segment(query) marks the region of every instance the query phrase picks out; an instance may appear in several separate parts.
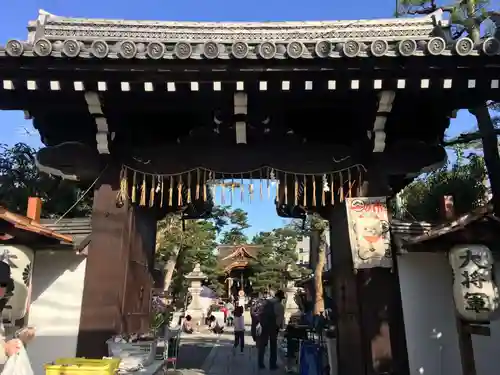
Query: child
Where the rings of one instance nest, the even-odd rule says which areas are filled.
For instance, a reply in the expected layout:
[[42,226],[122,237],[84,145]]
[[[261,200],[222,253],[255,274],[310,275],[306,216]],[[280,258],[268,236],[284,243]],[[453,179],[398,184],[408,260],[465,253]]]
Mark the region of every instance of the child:
[[243,353],[244,349],[245,324],[243,313],[243,306],[237,306],[234,311],[234,318],[233,322],[234,326],[234,352],[239,344],[241,353]]
[[209,328],[213,333],[217,334],[221,334],[223,333],[223,329],[219,324],[215,316],[211,315],[209,319]]
[[184,333],[191,334],[195,331],[194,330],[192,326],[192,317],[189,315],[187,315],[184,320],[182,328]]
[[233,312],[229,312],[230,315],[227,318],[227,326],[231,327],[232,325],[233,327],[234,317],[234,310]]

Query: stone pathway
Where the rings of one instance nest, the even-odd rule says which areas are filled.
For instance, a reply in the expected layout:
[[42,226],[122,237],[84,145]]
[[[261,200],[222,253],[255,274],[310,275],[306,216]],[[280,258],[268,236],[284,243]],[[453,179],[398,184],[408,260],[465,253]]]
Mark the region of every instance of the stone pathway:
[[[233,355],[233,335],[232,328],[226,328],[226,332],[218,337],[210,333],[190,335],[184,335],[181,341],[181,345],[177,370],[178,375],[225,375],[229,374],[246,375],[282,375],[284,371],[259,370],[257,364],[257,349],[250,335],[248,326],[245,341],[245,348],[243,353],[239,353],[239,348]],[[266,358],[266,366],[269,360]]]

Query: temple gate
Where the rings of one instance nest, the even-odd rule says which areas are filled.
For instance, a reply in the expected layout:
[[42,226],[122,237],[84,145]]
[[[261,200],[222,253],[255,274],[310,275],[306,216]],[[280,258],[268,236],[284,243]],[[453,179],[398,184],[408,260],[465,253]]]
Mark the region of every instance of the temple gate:
[[314,210],[329,220],[337,313],[339,374],[358,375],[384,373],[409,374],[397,265],[388,243],[386,200],[427,168],[443,165],[447,156],[442,146],[444,133],[456,108],[472,108],[499,96],[499,41],[491,37],[476,45],[466,37],[453,42],[440,10],[426,17],[356,21],[314,22],[209,23],[96,20],[60,17],[41,11],[38,19],[29,23],[27,41],[10,40],[0,50],[0,109],[23,110],[36,126],[46,147],[37,154],[39,170],[70,179],[95,182],[95,199],[92,219],[93,235],[88,255],[78,349],[80,356],[99,357],[107,354],[105,342],[113,333],[143,330],[147,324],[156,220],[169,212],[182,212],[185,218],[200,218],[210,213],[216,181],[251,180],[241,195],[248,200],[265,198],[271,188],[277,191],[276,209],[280,216],[301,218]]

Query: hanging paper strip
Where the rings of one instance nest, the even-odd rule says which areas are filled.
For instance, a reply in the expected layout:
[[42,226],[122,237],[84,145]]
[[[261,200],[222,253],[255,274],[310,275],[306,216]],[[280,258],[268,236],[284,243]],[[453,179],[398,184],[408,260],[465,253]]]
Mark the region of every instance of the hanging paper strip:
[[[173,174],[158,174],[150,173],[124,166],[121,174],[120,191],[116,200],[122,202],[128,199],[132,202],[141,206],[154,207],[182,207],[196,201],[206,202],[210,199],[219,198],[224,205],[229,200],[231,204],[238,195],[235,190],[239,190],[240,203],[246,200],[251,203],[255,198],[255,187],[254,175],[259,178],[259,197],[262,201],[264,197],[263,184],[266,184],[267,195],[270,199],[272,188],[280,204],[308,207],[334,205],[336,199],[340,202],[355,195],[354,186],[359,186],[362,181],[355,181],[351,176],[359,179],[364,168],[361,164],[357,164],[346,169],[313,174],[299,174],[268,167],[260,168],[252,171],[236,173],[224,173],[203,168],[196,168],[185,172]],[[207,185],[211,187],[208,195]]]
[[350,241],[352,252],[353,263],[355,269],[372,268],[377,267],[392,268],[392,260],[390,234],[386,200],[385,197],[365,197],[361,198],[346,198],[346,206]]

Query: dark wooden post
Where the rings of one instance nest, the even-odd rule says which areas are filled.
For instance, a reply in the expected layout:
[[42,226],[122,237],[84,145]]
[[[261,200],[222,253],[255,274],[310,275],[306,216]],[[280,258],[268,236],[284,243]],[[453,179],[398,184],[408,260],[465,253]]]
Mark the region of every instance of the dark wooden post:
[[[338,345],[339,373],[354,375],[363,374],[367,375],[385,373],[409,375],[409,368],[399,280],[397,270],[382,268],[365,269],[354,272],[351,247],[349,239],[347,217],[345,203],[333,210],[330,220],[332,250],[332,263],[338,318]],[[364,183],[360,188],[360,196],[370,197],[387,196],[388,188],[386,176],[376,157],[369,169]]]
[[335,305],[337,309],[337,336],[338,374],[361,375],[365,375],[365,370],[364,352],[362,341],[362,333],[356,281],[356,277],[353,271],[353,264],[347,222],[347,213],[345,208],[345,204],[339,204],[332,210],[329,218],[332,270],[331,274],[333,279]]
[[127,201],[121,206],[115,204],[120,185],[120,170],[110,165],[103,173],[96,187],[92,217],[92,235],[87,258],[80,324],[77,346],[77,356],[91,358],[101,358],[108,355],[106,341],[114,335],[127,331],[132,332],[148,330],[150,297],[153,281],[150,272],[155,248],[156,222],[153,212],[143,208],[132,207]]
[[486,104],[470,110],[470,111],[476,118],[481,137],[484,155],[484,159],[490,183],[492,195],[492,201],[495,214],[500,216],[500,160],[497,135]]

